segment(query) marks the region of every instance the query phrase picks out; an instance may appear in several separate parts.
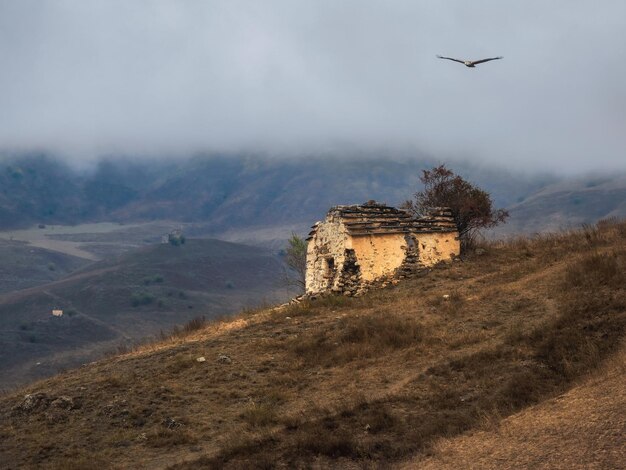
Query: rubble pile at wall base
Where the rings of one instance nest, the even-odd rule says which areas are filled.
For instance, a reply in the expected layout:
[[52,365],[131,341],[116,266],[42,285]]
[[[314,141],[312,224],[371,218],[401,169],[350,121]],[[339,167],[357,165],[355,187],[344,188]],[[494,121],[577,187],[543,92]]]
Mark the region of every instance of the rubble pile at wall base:
[[[363,281],[359,282],[352,280],[346,286],[345,290],[333,290],[317,293],[307,293],[300,295],[277,307],[278,310],[292,305],[296,305],[306,301],[315,301],[324,298],[333,296],[354,297],[359,297],[373,290],[380,289],[384,289],[392,286],[396,286],[409,279],[413,279],[426,276],[437,267],[427,267],[421,266],[421,268],[408,270],[400,270],[392,276],[384,276],[373,281]],[[448,266],[448,263],[440,263],[443,265]]]
[[[426,276],[434,269],[445,269],[450,263],[442,262],[435,266],[427,267],[422,265],[413,258],[396,271],[393,275],[383,276],[372,281],[361,281],[357,276],[346,281],[343,289],[328,290],[328,291],[316,293],[306,293],[298,296],[292,299],[288,302],[277,307],[279,309],[299,304],[305,301],[313,301],[332,296],[359,297],[373,290],[387,288],[391,286],[396,286],[407,280]],[[452,262],[460,261],[459,257],[452,259]]]

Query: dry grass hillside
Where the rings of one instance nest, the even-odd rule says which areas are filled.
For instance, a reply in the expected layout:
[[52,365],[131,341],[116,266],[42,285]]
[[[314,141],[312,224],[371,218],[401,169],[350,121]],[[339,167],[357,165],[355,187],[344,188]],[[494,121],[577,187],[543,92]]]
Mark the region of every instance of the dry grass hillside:
[[[0,294],[0,390],[24,385],[100,358],[107,352],[159,336],[161,332],[199,316],[210,318],[236,312],[251,305],[259,305],[263,298],[274,302],[288,298],[288,291],[281,285],[282,265],[279,259],[268,250],[210,239],[190,239],[183,245],[157,244],[145,246],[83,267],[60,279],[25,289]],[[51,316],[51,309],[61,309],[66,313],[61,317]],[[35,274],[37,270],[31,266],[28,272]],[[37,259],[32,256],[21,258],[27,260]]]
[[624,465],[624,436],[626,432],[626,400],[623,381],[626,320],[626,223],[610,221],[577,232],[487,245],[451,266],[434,269],[426,276],[357,298],[332,297],[283,309],[244,312],[236,318],[216,323],[191,322],[164,341],[48,379],[0,397],[0,467],[7,468],[89,469],[94,468],[196,469],[201,468],[443,468],[619,468]]

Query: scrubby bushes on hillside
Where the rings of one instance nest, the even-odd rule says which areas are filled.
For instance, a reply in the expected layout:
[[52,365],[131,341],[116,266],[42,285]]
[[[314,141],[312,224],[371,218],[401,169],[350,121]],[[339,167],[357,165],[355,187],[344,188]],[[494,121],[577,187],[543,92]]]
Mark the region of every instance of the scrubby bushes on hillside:
[[151,304],[155,300],[155,296],[149,293],[145,292],[138,292],[132,294],[131,301],[131,305],[134,307]]

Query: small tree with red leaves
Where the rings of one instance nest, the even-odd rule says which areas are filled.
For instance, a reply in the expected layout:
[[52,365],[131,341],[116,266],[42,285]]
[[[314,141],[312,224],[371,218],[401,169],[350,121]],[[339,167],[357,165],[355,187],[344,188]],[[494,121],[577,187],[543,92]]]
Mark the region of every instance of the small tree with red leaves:
[[509,215],[508,211],[501,209],[494,209],[490,194],[475,186],[450,170],[444,165],[428,170],[424,170],[420,179],[424,185],[423,191],[416,192],[412,200],[407,200],[402,207],[414,216],[423,216],[428,214],[431,209],[438,207],[449,207],[452,211],[453,216],[460,235],[462,249],[464,250],[470,247],[474,241],[477,233],[482,229],[494,227],[505,222]]

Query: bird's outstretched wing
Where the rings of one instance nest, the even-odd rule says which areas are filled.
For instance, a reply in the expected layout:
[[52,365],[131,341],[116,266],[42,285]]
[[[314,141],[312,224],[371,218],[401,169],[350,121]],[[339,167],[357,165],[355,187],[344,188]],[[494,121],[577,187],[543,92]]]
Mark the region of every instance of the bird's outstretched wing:
[[465,61],[448,57],[444,57],[444,56],[437,55],[437,58],[450,60],[461,63],[465,64]]
[[489,61],[503,59],[503,57],[502,56],[498,56],[500,57],[489,58],[473,61],[472,62],[473,65],[475,65],[487,62]]

